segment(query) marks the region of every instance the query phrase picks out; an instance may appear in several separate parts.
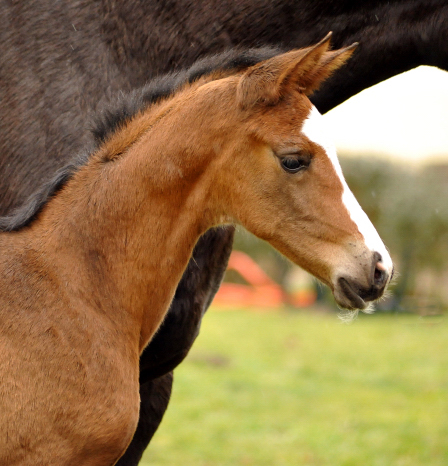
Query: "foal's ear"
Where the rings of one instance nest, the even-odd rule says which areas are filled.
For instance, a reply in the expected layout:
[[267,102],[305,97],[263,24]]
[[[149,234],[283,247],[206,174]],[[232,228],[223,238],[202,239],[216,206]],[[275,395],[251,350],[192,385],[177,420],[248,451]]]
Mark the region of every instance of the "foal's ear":
[[285,95],[293,90],[299,90],[309,95],[318,88],[321,83],[348,60],[356,47],[357,43],[343,49],[328,52],[331,36],[330,32],[326,37],[317,44],[311,47],[291,51],[274,57],[258,64],[248,69],[241,78],[237,90],[237,98],[242,108],[249,108],[257,104],[274,105]]
[[[349,46],[344,48],[332,51],[328,51],[328,49],[322,54],[320,55],[320,59],[316,62],[314,66],[308,66],[307,70],[304,74],[303,71],[302,63],[298,64],[296,69],[291,72],[283,84],[285,86],[293,84],[296,82],[306,95],[310,95],[336,70],[346,63],[346,62],[352,55],[359,43],[355,42]],[[303,61],[308,62],[308,55]],[[313,54],[314,50],[309,54]]]

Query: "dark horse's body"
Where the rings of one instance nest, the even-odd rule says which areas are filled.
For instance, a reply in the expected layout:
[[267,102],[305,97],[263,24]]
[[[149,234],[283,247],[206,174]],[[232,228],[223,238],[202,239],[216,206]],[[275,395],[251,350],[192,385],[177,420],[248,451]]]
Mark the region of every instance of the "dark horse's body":
[[[312,0],[271,1],[233,0],[198,2],[174,2],[109,0],[82,2],[72,0],[13,2],[0,0],[0,15],[3,25],[0,31],[0,215],[20,204],[76,152],[93,144],[88,129],[90,118],[115,94],[142,85],[155,75],[192,64],[198,57],[234,46],[256,46],[268,44],[289,48],[303,47],[319,40],[330,30],[334,31],[334,44],[336,48],[358,41],[361,45],[348,66],[334,78],[328,81],[312,100],[321,111],[326,111],[363,89],[394,75],[422,64],[434,65],[448,70],[448,6],[444,0],[370,1],[361,2]],[[171,391],[172,371],[186,355],[198,332],[201,318],[220,283],[232,245],[233,229],[221,229],[209,233],[199,242],[195,251],[195,261],[191,261],[178,288],[170,311],[163,325],[141,357],[141,409],[140,424],[133,442],[119,464],[135,465],[159,424],[167,405]]]

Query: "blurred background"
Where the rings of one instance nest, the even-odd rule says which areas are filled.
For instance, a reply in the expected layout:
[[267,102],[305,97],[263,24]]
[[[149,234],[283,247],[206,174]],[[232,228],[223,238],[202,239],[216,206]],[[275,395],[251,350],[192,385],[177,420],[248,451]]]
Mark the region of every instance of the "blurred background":
[[334,137],[347,182],[390,250],[397,272],[389,297],[378,304],[375,315],[362,315],[349,326],[335,316],[338,311],[328,290],[267,245],[241,229],[238,233],[225,281],[204,320],[200,335],[185,362],[176,369],[173,396],[163,422],[143,458],[142,465],[225,466],[243,465],[290,466],[443,466],[448,464],[448,350],[448,331],[445,313],[448,301],[448,73],[430,67],[419,67],[366,90],[331,111],[324,117]]

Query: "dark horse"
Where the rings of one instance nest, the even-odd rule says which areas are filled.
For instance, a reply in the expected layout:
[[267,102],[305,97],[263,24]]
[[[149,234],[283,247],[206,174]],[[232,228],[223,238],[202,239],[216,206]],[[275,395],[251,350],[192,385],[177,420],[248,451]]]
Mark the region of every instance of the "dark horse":
[[[204,54],[222,51],[232,46],[272,45],[289,48],[306,46],[318,40],[329,30],[334,30],[334,46],[342,47],[358,40],[361,44],[348,65],[338,74],[326,82],[311,99],[323,113],[364,88],[423,63],[448,69],[448,6],[445,1],[419,1],[415,0],[350,2],[338,1],[279,1],[227,0],[185,5],[181,2],[103,0],[80,4],[71,0],[16,3],[0,0],[0,13],[3,23],[0,35],[0,214],[19,205],[75,153],[93,144],[85,129],[92,115],[120,91],[127,91],[144,84],[153,76],[189,65]],[[141,357],[141,406],[140,423],[133,442],[119,464],[136,464],[163,416],[170,395],[173,369],[186,355],[198,332],[201,318],[219,285],[232,244],[233,231],[229,228],[207,233],[201,240],[178,288],[170,311],[163,325]]]

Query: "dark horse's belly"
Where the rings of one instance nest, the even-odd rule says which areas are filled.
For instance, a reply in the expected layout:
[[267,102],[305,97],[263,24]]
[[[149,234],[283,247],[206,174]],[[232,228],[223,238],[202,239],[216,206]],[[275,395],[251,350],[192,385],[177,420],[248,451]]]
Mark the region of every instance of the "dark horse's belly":
[[[330,30],[334,30],[334,45],[338,47],[360,40],[361,46],[345,70],[325,84],[313,99],[320,111],[326,111],[361,90],[391,76],[421,64],[430,64],[448,69],[448,55],[445,42],[439,39],[448,35],[448,7],[444,0],[433,0],[424,7],[416,0],[389,2],[379,0],[350,5],[346,2],[320,2],[304,0],[278,2],[245,0],[208,1],[206,10],[199,1],[195,11],[187,11],[179,1],[162,8],[157,1],[93,1],[81,6],[70,0],[33,2],[28,5],[0,0],[0,16],[5,24],[0,30],[0,215],[18,206],[74,154],[93,143],[88,128],[91,115],[120,90],[128,91],[142,85],[155,75],[192,64],[197,58],[235,45],[252,46],[271,44],[292,48],[306,46],[319,40]],[[198,333],[201,319],[221,281],[231,249],[234,230],[230,228],[209,231],[198,243],[191,261],[179,285],[170,310],[163,324],[141,357],[141,411],[139,427],[133,441],[118,465],[136,465],[161,420],[170,396],[173,369],[186,355]]]

